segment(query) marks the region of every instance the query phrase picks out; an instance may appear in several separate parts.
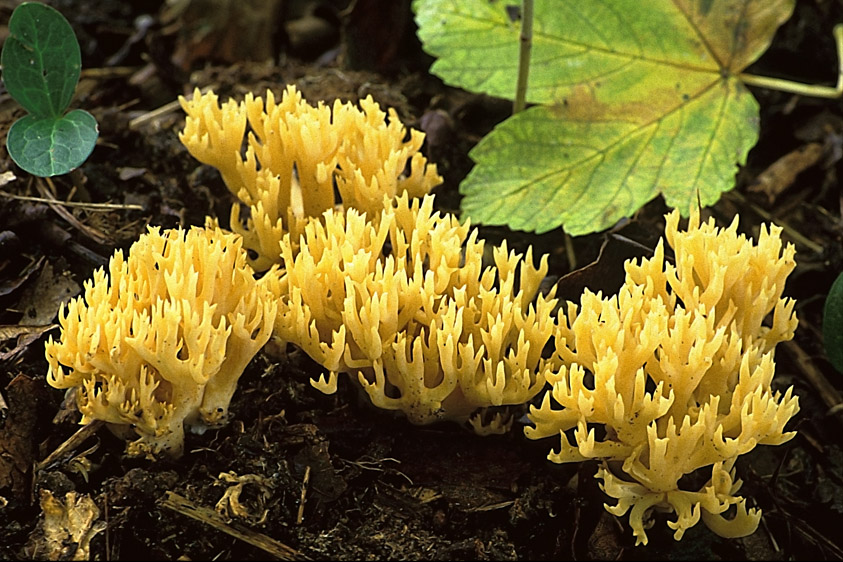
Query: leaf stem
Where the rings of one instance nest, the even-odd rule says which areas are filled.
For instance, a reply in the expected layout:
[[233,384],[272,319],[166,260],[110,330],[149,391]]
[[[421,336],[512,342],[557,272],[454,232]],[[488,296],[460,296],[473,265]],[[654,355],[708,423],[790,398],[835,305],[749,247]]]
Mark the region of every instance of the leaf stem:
[[523,0],[522,4],[521,25],[519,57],[519,61],[516,93],[513,105],[513,114],[517,113],[525,108],[526,104],[526,95],[532,44],[533,14],[533,0]]
[[795,82],[788,80],[748,74],[740,74],[739,78],[747,85],[756,86],[808,96],[835,99],[843,96],[843,24],[837,24],[832,31],[835,38],[838,56],[838,79],[836,87],[814,85]]

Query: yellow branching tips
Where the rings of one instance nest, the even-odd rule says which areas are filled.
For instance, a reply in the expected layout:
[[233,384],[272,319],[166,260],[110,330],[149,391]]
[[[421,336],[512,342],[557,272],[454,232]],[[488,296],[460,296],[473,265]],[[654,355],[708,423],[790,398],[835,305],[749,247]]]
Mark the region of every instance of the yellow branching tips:
[[[482,269],[483,244],[454,218],[433,213],[432,197],[417,201],[442,180],[420,152],[424,134],[406,130],[392,109],[385,113],[370,97],[360,102],[360,108],[343,103],[308,105],[291,85],[277,104],[271,91],[265,101],[249,96],[240,104],[230,101],[220,106],[215,95],[195,92],[192,100],[180,100],[188,116],[181,140],[196,158],[219,169],[226,184],[249,209],[249,218],[241,222],[239,204],[231,210],[231,228],[243,236],[245,247],[256,252],[255,269],[266,270],[278,263],[266,276],[280,300],[275,332],[277,339],[299,345],[331,373],[314,385],[326,392],[334,392],[339,372],[353,373],[378,407],[402,410],[415,424],[443,420],[470,421],[479,432],[502,431],[506,425],[500,416],[487,420],[482,411],[485,407],[525,403],[541,389],[549,362],[540,355],[553,330],[552,295],[531,304],[547,268],[546,259],[538,270],[533,267],[531,255],[508,254],[505,247],[495,252],[496,268]],[[243,157],[240,152],[247,124],[251,129]]]
[[224,422],[236,384],[248,363],[270,336],[278,305],[263,283],[256,282],[238,236],[215,229],[193,228],[187,232],[177,229],[162,232],[153,226],[131,248],[126,260],[120,250],[110,260],[108,272],[100,268],[84,286],[84,296],[73,300],[60,312],[61,336],[57,342],[51,338],[46,345],[46,356],[49,363],[48,382],[56,388],[79,387],[77,397],[84,424],[99,418],[124,434],[137,433],[139,439],[129,445],[129,454],[154,455],[160,451],[176,457],[182,453],[185,427],[198,430]]
[[483,407],[522,404],[539,392],[552,365],[541,354],[552,335],[554,296],[535,296],[548,267],[546,256],[537,270],[529,250],[525,258],[502,247],[494,250],[495,267],[482,267],[483,243],[453,216],[433,213],[433,196],[412,200],[405,194],[387,202],[381,212],[372,220],[355,210],[325,212],[324,220],[308,223],[296,252],[289,234],[280,242],[286,270],[273,280],[280,302],[275,334],[282,340],[295,343],[330,371],[313,386],[327,393],[335,392],[339,371],[354,375],[377,407],[403,411],[413,423],[424,424],[441,420],[468,421],[480,432],[503,431],[506,425],[500,416],[484,421]]
[[[679,232],[677,211],[668,215],[666,238],[675,251],[675,266],[665,260],[663,243],[659,243],[654,258],[626,264],[626,281],[618,295],[606,299],[586,291],[579,305],[568,303],[566,314],[560,316],[554,336],[559,371],[546,376],[552,387],[539,408],[532,407],[530,417],[536,428],[526,428],[527,436],[534,439],[561,434],[561,448],[548,457],[558,463],[600,458],[604,491],[618,502],[608,510],[619,517],[627,513],[638,543],[645,543],[654,511],[675,512],[676,519],[668,522],[677,540],[700,519],[721,536],[736,537],[752,533],[759,523],[760,511],[746,507],[746,500],[736,495],[742,483],[734,478],[734,460],[760,444],[782,444],[794,435],[783,428],[799,408],[790,388],[783,395],[772,390],[774,345],[791,338],[797,325],[793,300],[781,298],[786,278],[795,265],[793,245],[782,248],[779,227],[762,228],[757,244],[737,233],[737,218],[728,229],[718,229],[712,221],[700,225],[698,212],[692,213],[687,231]],[[680,479],[699,470],[711,477],[702,487],[692,487]]]
[[[249,263],[260,272],[279,261],[278,250],[281,237],[289,231],[296,243],[310,217],[318,217],[339,203],[345,208],[354,208],[372,217],[381,210],[384,194],[392,198],[403,193],[416,197],[423,196],[443,180],[419,151],[424,139],[423,133],[413,130],[408,133],[392,108],[385,114],[369,96],[360,102],[360,108],[337,101],[330,108],[321,103],[315,107],[308,104],[294,86],[288,86],[279,104],[269,90],[265,100],[248,95],[240,104],[230,100],[221,106],[213,92],[202,95],[197,89],[191,100],[179,99],[188,116],[180,139],[195,158],[219,169],[227,186],[250,211],[250,217],[242,222],[238,204],[231,211],[231,229],[243,236],[245,248],[256,251],[258,257]],[[247,123],[251,129],[244,157],[241,152]],[[340,201],[334,200],[336,188]]]

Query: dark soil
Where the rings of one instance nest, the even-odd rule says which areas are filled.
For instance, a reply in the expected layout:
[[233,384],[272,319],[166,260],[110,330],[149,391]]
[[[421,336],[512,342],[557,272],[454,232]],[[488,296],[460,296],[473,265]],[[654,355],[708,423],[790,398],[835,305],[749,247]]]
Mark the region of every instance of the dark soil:
[[[215,170],[198,164],[176,139],[184,116],[173,100],[197,87],[212,86],[222,99],[296,84],[308,101],[357,100],[370,94],[382,105],[396,108],[405,125],[429,132],[424,151],[446,179],[435,199],[442,210],[459,212],[458,184],[472,166],[467,151],[511,111],[510,103],[446,87],[428,71],[430,61],[416,41],[409,1],[375,0],[126,2],[99,0],[51,1],[72,23],[82,46],[84,71],[74,104],[93,113],[100,124],[100,140],[89,160],[75,172],[46,181],[24,173],[0,150],[1,170],[15,173],[0,184],[0,559],[47,558],[40,500],[43,489],[62,499],[69,490],[91,497],[99,508],[99,533],[91,540],[91,559],[340,559],[544,560],[561,559],[843,559],[843,381],[824,356],[820,329],[825,295],[843,265],[840,174],[843,169],[843,109],[840,102],[753,89],[762,109],[760,139],[737,178],[737,187],[708,210],[724,226],[739,213],[742,230],[752,235],[763,221],[786,226],[785,238],[797,245],[797,265],[785,292],[796,299],[800,323],[794,340],[778,347],[776,385],[794,386],[802,409],[791,425],[799,435],[782,447],[759,447],[738,462],[743,494],[765,514],[758,532],[745,539],[726,540],[697,525],[677,543],[661,517],[649,532],[650,545],[637,548],[626,521],[607,514],[592,464],[555,465],[545,458],[555,443],[527,441],[518,422],[508,435],[480,438],[455,425],[417,427],[388,412],[373,409],[344,378],[336,395],[324,396],[307,383],[321,368],[300,352],[283,359],[259,353],[241,379],[226,428],[187,437],[186,455],[177,461],[126,458],[123,443],[103,428],[42,463],[79,429],[77,412],[45,380],[44,340],[58,335],[55,311],[119,248],[126,249],[148,226],[202,225],[207,214],[226,220],[232,198]],[[843,19],[843,4],[826,0],[800,0],[793,18],[780,29],[769,51],[748,71],[812,83],[833,83],[837,59],[831,28]],[[551,254],[551,274],[558,277],[576,271],[559,289],[574,300],[584,286],[616,290],[623,275],[623,260],[638,253],[613,239],[599,263],[589,268],[607,236],[599,234],[571,239],[577,263],[569,264],[561,229],[541,236],[483,227],[486,239]],[[664,203],[658,198],[616,231],[649,248],[663,232]],[[213,510],[235,478],[248,476],[239,500],[248,513],[224,519]],[[2,90],[0,94],[0,130],[5,131],[24,111]],[[49,199],[115,204],[114,208],[94,210],[57,205]],[[0,39],[17,2],[1,0]],[[72,559],[76,546],[68,543],[61,556]]]

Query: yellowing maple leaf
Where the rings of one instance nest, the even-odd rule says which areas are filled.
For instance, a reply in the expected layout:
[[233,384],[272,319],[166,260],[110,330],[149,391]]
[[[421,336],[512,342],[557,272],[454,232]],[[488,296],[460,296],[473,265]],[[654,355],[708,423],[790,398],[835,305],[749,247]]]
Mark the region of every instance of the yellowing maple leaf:
[[[630,215],[661,192],[669,205],[685,212],[698,202],[708,206],[733,185],[735,173],[758,138],[758,104],[741,80],[740,73],[764,52],[777,28],[792,15],[795,0],[584,0],[580,2],[536,0],[532,59],[526,100],[537,105],[501,123],[470,152],[477,165],[461,185],[463,210],[475,221],[543,232],[561,225],[573,236],[601,230]],[[517,67],[519,27],[501,0],[415,0],[416,16],[425,50],[438,57],[431,70],[450,84],[503,97],[513,97]]]

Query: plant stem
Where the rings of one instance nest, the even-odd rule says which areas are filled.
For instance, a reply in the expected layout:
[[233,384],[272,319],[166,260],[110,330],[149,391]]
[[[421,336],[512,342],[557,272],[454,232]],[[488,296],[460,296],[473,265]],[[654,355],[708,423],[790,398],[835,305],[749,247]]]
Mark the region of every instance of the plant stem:
[[522,5],[520,42],[518,75],[517,82],[516,93],[513,106],[513,113],[517,113],[525,108],[526,104],[526,95],[532,44],[533,14],[533,0],[523,0]]
[[838,58],[838,79],[836,87],[811,85],[782,79],[740,73],[739,78],[747,85],[756,86],[803,95],[835,99],[843,96],[843,24],[839,24],[834,27],[833,32],[836,43]]

